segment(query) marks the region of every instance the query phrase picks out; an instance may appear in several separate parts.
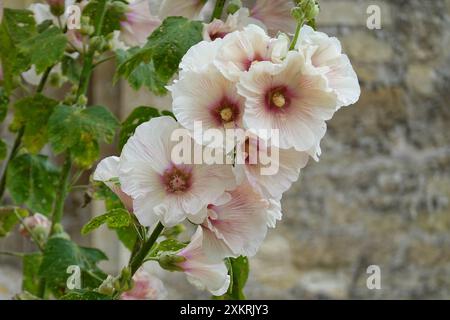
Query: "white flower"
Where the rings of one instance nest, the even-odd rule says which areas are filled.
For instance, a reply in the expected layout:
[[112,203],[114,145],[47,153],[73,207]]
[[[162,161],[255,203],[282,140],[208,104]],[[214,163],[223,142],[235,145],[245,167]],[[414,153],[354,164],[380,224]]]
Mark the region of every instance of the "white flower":
[[316,70],[318,72],[324,74],[328,81],[328,85],[336,92],[339,102],[337,107],[347,106],[355,103],[359,98],[361,92],[357,76],[347,56],[343,54],[340,42],[337,38],[331,37],[324,33],[315,31],[310,26],[304,26],[301,30],[299,40],[296,45],[296,48],[304,53],[307,59]]
[[257,0],[254,5],[250,10],[250,15],[251,17],[260,21],[267,27],[269,34],[273,36],[280,32],[290,33],[294,33],[297,25],[296,21],[291,17],[291,11],[294,6],[294,1],[290,0]]
[[149,4],[147,0],[139,0],[130,4],[124,15],[124,19],[120,22],[121,28],[121,38],[125,43],[127,45],[132,47],[144,45],[150,35],[161,23],[161,21],[158,17],[154,16],[150,10]]
[[159,7],[159,16],[163,19],[169,16],[182,16],[191,19],[197,19],[202,17],[204,13],[201,11],[210,10],[205,5],[207,2],[207,0],[163,0]]
[[202,226],[204,234],[203,244],[204,250],[208,256],[218,255],[221,257],[254,256],[265,238],[267,233],[269,202],[261,197],[259,194],[252,190],[252,186],[247,183],[245,183],[229,193],[230,199],[224,203],[212,204],[208,205],[208,215]]
[[291,50],[282,64],[275,64],[268,62],[261,62],[253,66],[250,71],[242,75],[238,88],[239,93],[246,98],[246,107],[244,117],[244,122],[247,127],[254,130],[263,129],[268,130],[279,129],[279,141],[272,141],[275,146],[285,149],[294,148],[298,151],[309,151],[316,148],[326,131],[326,125],[325,121],[331,119],[336,109],[337,101],[336,95],[327,85],[327,80],[321,75],[310,73],[303,54]]
[[179,67],[182,71],[180,76],[182,77],[185,73],[187,71],[199,72],[204,71],[210,68],[216,58],[218,52],[222,46],[222,39],[217,39],[211,42],[207,41],[202,41],[195,45],[191,47],[183,57]]
[[[51,12],[50,5],[48,4],[44,4],[36,3],[29,6],[29,10],[33,12],[36,23],[39,24],[47,20],[53,21],[54,25],[59,25],[58,17],[55,17]],[[75,4],[75,0],[65,0],[65,8],[69,8],[68,7]],[[60,17],[60,18],[62,25],[62,27],[65,26],[67,18],[66,13]]]
[[[210,67],[199,72],[182,72],[179,80],[169,87],[173,98],[173,111],[180,124],[189,130],[194,131],[194,121],[200,121],[204,130],[211,129],[218,129],[225,133],[225,129],[241,128],[244,105],[244,99],[237,93],[236,84],[226,79],[214,66]],[[195,138],[198,143],[206,143],[198,140],[199,138],[196,134]]]
[[120,298],[122,300],[162,300],[166,298],[168,293],[162,281],[158,278],[154,276],[143,270],[138,270],[133,277],[134,285],[132,289],[122,294]]
[[235,31],[240,31],[246,26],[252,23],[259,24],[262,28],[264,26],[256,20],[249,17],[249,10],[246,8],[241,8],[233,14],[229,14],[225,22],[219,19],[215,19],[210,23],[205,25],[203,33],[203,39],[207,41],[212,41],[219,38],[224,38],[226,35]]
[[137,128],[134,136],[130,138],[124,147],[120,158],[119,175],[122,190],[134,199],[134,213],[143,226],[152,226],[159,220],[167,227],[173,226],[183,221],[187,214],[195,215],[201,214],[207,204],[211,203],[222,195],[224,191],[234,188],[235,182],[231,166],[221,165],[194,165],[180,163],[172,159],[172,150],[179,143],[171,140],[172,133],[180,127],[172,117],[159,117],[141,125]]
[[223,261],[223,257],[208,256],[203,247],[203,229],[199,226],[193,236],[189,245],[180,251],[177,255],[184,258],[185,261],[178,263],[178,267],[182,269],[187,276],[188,281],[199,289],[201,290],[206,289],[216,296],[223,295],[227,290],[230,284],[230,276],[228,275],[228,271]]
[[287,53],[287,45],[286,37],[281,37],[278,39],[271,39],[262,28],[255,25],[248,25],[243,31],[232,33],[225,37],[218,52],[215,60],[215,64],[228,80],[237,82],[242,74],[248,71],[255,63],[263,61],[281,62],[281,60]]
[[120,158],[113,156],[104,159],[98,164],[93,176],[94,181],[100,181],[106,184],[120,199],[127,209],[131,212],[133,211],[133,202],[132,198],[123,192],[120,186],[119,177],[119,168]]
[[[300,152],[293,149],[280,149],[251,134],[242,145],[239,146],[241,152],[237,152],[237,163],[234,169],[239,181],[243,181],[247,180],[264,198],[280,200],[284,192],[288,190],[299,177],[301,169],[305,167],[309,159],[309,154],[306,152]],[[263,155],[272,161],[262,160],[258,153]]]

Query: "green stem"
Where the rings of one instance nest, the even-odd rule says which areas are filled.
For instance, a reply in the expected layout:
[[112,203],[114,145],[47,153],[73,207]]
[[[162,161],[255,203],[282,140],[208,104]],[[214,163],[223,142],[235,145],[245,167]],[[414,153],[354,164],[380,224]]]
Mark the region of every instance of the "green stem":
[[[94,65],[93,64],[94,57],[96,52],[95,50],[88,50],[89,52],[85,55],[83,67],[81,74],[77,93],[75,101],[77,102],[79,97],[86,94],[89,84]],[[99,0],[97,6],[96,12],[100,13],[96,16],[95,23],[95,32],[93,36],[97,36],[101,35],[102,28],[103,22],[106,14],[107,2],[110,0]]]
[[69,186],[69,180],[70,172],[72,165],[72,160],[69,153],[67,154],[62,170],[60,177],[59,185],[52,212],[52,223],[51,234],[55,233],[55,226],[60,223],[63,215],[64,204],[68,194]]
[[164,226],[160,223],[158,223],[158,224],[155,228],[150,237],[143,245],[139,251],[132,260],[130,264],[131,274],[131,278],[141,266],[145,259],[148,254],[152,248],[158,238],[162,232],[164,228]]
[[1,251],[0,250],[0,255],[3,255],[17,257],[22,258],[26,255],[23,253],[17,252]]
[[212,21],[215,19],[219,19],[221,18],[224,7],[226,1],[224,0],[216,0],[216,2],[214,10],[212,15],[211,20]]
[[290,45],[289,51],[294,50],[296,45],[299,38],[300,33],[301,29],[304,24],[305,23],[298,23],[297,26],[295,34]]

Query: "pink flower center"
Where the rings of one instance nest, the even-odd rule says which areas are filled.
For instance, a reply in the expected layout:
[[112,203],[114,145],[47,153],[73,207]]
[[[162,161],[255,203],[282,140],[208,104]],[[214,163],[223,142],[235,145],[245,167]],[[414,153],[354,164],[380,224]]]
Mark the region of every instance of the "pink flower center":
[[191,180],[192,176],[191,171],[186,168],[178,167],[173,164],[170,168],[165,171],[162,177],[162,181],[165,188],[168,193],[178,193],[188,191],[192,184]]
[[278,112],[282,111],[290,106],[291,100],[291,96],[288,91],[288,88],[284,86],[280,86],[278,87],[272,88],[266,92],[265,100],[266,106],[269,110],[273,111]]
[[210,110],[211,114],[219,125],[224,125],[228,124],[233,123],[238,119],[240,112],[238,106],[227,98],[223,98],[217,105]]

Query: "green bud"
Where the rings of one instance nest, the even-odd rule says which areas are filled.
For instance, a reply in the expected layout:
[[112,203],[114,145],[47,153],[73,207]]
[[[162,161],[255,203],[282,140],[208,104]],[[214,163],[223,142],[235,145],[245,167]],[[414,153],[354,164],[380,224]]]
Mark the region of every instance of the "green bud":
[[81,95],[78,99],[76,103],[77,105],[82,106],[86,106],[88,101],[87,97],[85,95]]
[[108,276],[99,287],[96,291],[102,294],[112,296],[115,290],[114,285],[115,278],[110,275],[108,275]]
[[184,257],[176,255],[168,254],[164,254],[160,256],[158,261],[161,267],[166,270],[171,271],[179,271],[183,272],[184,270],[178,265],[186,260]]
[[51,73],[49,79],[50,85],[54,87],[60,87],[64,81],[65,80],[63,76],[58,72],[54,73]]
[[109,4],[109,5],[112,11],[119,14],[125,14],[129,9],[127,4],[123,2],[119,1],[115,1]]
[[186,229],[185,225],[179,224],[171,228],[167,228],[164,230],[163,235],[167,238],[176,238],[179,234],[183,233]]
[[296,5],[297,6],[292,9],[291,14],[295,20],[299,23],[305,23],[314,20],[319,13],[320,9],[318,4],[316,0],[298,0],[296,1]]
[[242,6],[242,1],[240,0],[231,0],[227,8],[227,13],[229,14],[233,14],[237,12]]

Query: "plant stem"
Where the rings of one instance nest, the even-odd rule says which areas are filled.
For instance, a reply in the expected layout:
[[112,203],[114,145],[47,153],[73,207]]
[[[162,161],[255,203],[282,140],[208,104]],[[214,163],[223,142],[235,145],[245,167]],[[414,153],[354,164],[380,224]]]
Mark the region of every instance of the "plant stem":
[[304,24],[303,22],[297,24],[296,31],[289,48],[289,51],[294,50],[296,45],[299,38],[300,33],[301,29]]
[[148,254],[152,248],[158,238],[162,232],[164,228],[164,226],[159,222],[157,226],[155,228],[148,240],[143,244],[141,248],[135,256],[130,262],[131,276],[132,277],[141,266],[145,259]]
[[216,0],[216,2],[214,10],[212,15],[211,20],[212,21],[215,19],[219,19],[221,18],[224,7],[226,1],[224,0]]
[[70,172],[72,165],[72,161],[70,155],[71,154],[67,154],[62,170],[59,183],[59,186],[55,200],[52,212],[52,223],[51,234],[55,233],[55,226],[60,223],[63,215],[64,204],[68,193],[69,185],[69,178]]
[[[86,94],[93,69],[93,62],[96,51],[89,49],[85,57],[83,67],[80,78],[77,94],[75,100],[77,101],[80,96]],[[98,3],[96,12],[100,13],[96,15],[95,24],[95,32],[93,36],[98,36],[101,34],[103,22],[106,14],[106,7],[108,0],[99,0]]]
[[1,251],[0,250],[0,255],[3,255],[16,257],[23,258],[25,254],[23,253],[17,252]]

